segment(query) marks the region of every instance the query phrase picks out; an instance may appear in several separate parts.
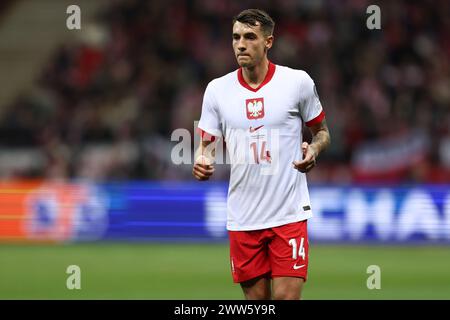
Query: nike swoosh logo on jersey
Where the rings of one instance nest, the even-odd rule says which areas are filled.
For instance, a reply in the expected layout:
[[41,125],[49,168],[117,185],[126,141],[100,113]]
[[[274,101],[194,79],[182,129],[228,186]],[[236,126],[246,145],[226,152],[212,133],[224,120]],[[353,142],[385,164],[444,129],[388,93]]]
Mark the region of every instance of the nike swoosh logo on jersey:
[[305,264],[297,266],[297,264],[294,264],[293,269],[295,270],[305,267]]
[[253,128],[250,126],[249,131],[250,129],[251,134],[252,133],[263,127],[265,125],[263,125]]

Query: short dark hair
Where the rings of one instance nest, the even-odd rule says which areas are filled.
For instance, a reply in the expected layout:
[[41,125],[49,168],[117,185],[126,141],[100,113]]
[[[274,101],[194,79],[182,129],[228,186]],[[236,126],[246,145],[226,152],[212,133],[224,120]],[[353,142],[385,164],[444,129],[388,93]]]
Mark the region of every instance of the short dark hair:
[[264,11],[259,9],[246,9],[238,14],[233,18],[232,25],[236,24],[236,21],[252,26],[256,26],[258,21],[261,29],[266,36],[272,35],[274,29],[275,23],[271,17]]

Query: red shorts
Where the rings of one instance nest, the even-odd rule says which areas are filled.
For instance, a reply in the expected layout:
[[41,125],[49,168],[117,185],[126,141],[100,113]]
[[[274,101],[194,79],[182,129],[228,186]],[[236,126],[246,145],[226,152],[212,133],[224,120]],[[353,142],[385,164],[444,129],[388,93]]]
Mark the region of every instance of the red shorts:
[[307,220],[297,222],[267,229],[247,231],[229,231],[230,249],[230,258],[233,280],[236,283],[243,282],[267,274],[271,277],[298,277],[303,278],[306,282],[307,276],[309,247],[307,233]]

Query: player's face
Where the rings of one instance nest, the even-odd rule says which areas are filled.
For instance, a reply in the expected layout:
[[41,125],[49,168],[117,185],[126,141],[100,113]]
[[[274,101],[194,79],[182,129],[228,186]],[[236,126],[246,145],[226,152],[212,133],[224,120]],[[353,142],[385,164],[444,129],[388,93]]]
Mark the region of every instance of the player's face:
[[261,62],[266,55],[268,49],[272,46],[273,36],[265,36],[262,31],[259,24],[256,26],[251,26],[237,21],[233,26],[233,40],[232,42],[234,51],[238,64],[242,67],[253,67]]

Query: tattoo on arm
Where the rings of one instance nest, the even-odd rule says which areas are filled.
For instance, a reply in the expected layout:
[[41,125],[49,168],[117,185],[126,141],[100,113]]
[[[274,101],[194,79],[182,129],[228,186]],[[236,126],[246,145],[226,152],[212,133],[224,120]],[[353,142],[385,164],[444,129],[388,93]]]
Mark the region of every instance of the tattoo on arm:
[[324,120],[319,123],[314,125],[309,128],[313,136],[311,144],[316,152],[316,157],[324,150],[330,145],[330,135],[326,122],[325,118]]

